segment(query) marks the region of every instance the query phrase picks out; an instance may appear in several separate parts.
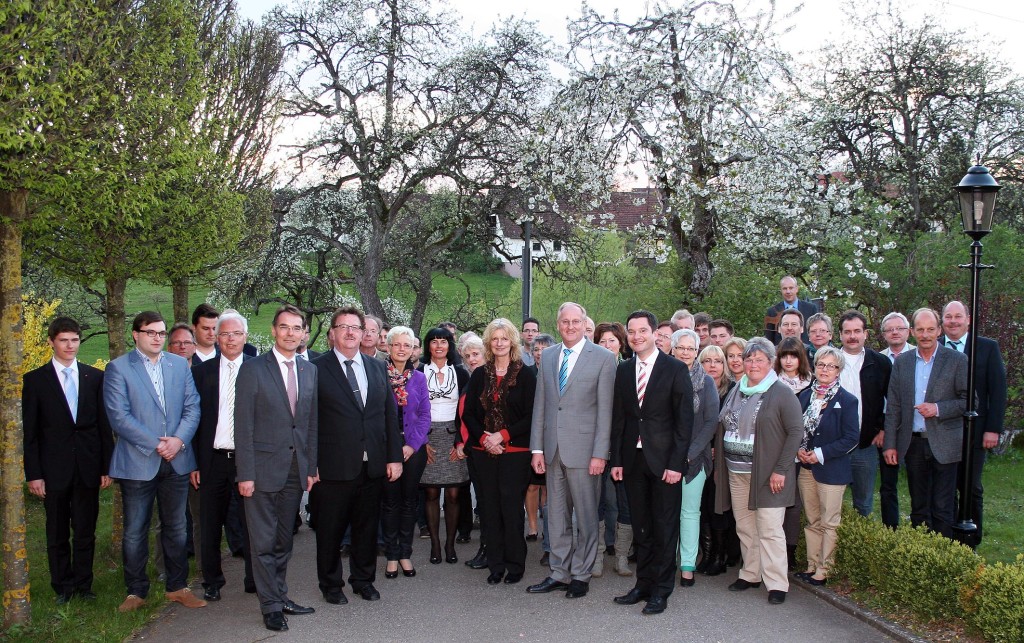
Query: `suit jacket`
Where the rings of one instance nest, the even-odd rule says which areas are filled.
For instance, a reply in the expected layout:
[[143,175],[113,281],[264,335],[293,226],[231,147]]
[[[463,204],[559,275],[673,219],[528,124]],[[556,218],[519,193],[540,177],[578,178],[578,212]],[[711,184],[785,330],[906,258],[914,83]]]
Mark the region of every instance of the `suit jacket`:
[[559,393],[558,374],[562,359],[562,342],[543,351],[534,402],[530,445],[531,451],[542,451],[547,464],[551,463],[557,451],[562,462],[568,468],[588,468],[591,458],[610,459],[610,442],[616,361],[615,355],[606,349],[587,340],[583,340],[581,352],[573,369],[568,378],[564,392]]
[[[766,314],[766,324],[765,337],[774,344],[778,344],[781,341],[782,337],[778,330],[778,317],[785,308],[785,301],[780,301],[767,309]],[[809,338],[806,325],[807,319],[811,316],[819,312],[817,305],[810,301],[797,299],[797,308],[803,314],[804,320],[804,331],[801,336],[802,341],[805,345],[809,345]]]
[[[193,378],[200,398],[200,420],[192,444],[197,462],[197,467],[201,474],[209,470],[214,448],[216,430],[219,419],[220,385],[219,377],[222,356],[218,353],[216,357],[208,361],[197,364],[192,367]],[[243,363],[251,358],[243,353],[242,357]]]
[[60,378],[51,361],[25,374],[23,378],[22,404],[25,480],[44,479],[47,489],[64,490],[73,483],[76,466],[80,473],[83,486],[91,488],[99,486],[101,476],[108,474],[113,447],[113,438],[103,404],[103,372],[80,362],[77,366],[79,374],[79,393],[77,419],[73,419]]
[[314,361],[319,373],[318,420],[319,424],[317,469],[322,480],[339,481],[354,480],[362,471],[364,451],[367,456],[367,475],[371,478],[384,477],[387,463],[403,463],[402,442],[397,415],[397,408],[384,363],[372,357],[362,356],[367,382],[366,400],[363,409],[359,408],[352,386],[336,353],[332,349]]
[[870,446],[872,441],[885,426],[885,402],[891,374],[892,364],[887,357],[869,348],[865,348],[864,360],[860,372],[861,400],[861,412],[859,446],[863,448]]
[[694,421],[693,390],[690,374],[684,362],[664,354],[658,356],[650,370],[643,406],[639,405],[636,387],[636,357],[621,362],[616,369],[611,440],[611,467],[623,467],[623,475],[628,478],[634,469],[637,450],[636,445],[639,437],[642,443],[642,453],[651,471],[658,475],[667,469],[687,475],[688,470],[688,454]]
[[155,451],[162,436],[178,437],[183,443],[182,451],[169,463],[177,474],[187,474],[196,469],[196,460],[191,448],[191,442],[199,422],[199,399],[187,361],[179,356],[163,352],[160,364],[164,385],[164,409],[160,407],[159,399],[148,373],[142,354],[136,349],[110,362],[106,368],[103,382],[105,408],[112,430],[119,436],[112,455],[109,475],[114,478],[137,480],[152,480],[158,473],[162,458]]
[[[983,433],[988,432],[1002,434],[1004,430],[1004,421],[1007,399],[1007,383],[1005,367],[997,341],[979,335],[976,339],[977,345],[974,391],[976,396],[976,409],[978,416],[975,422],[974,440],[976,448],[982,448]],[[970,357],[970,334],[960,338],[969,341],[965,346],[964,354]],[[940,340],[944,347],[947,339],[944,335]]]
[[[506,425],[500,428],[507,432],[506,439],[509,445],[515,447],[528,448],[531,437],[531,427],[536,387],[536,376],[530,367],[522,365],[516,379],[516,385],[508,388],[506,394],[498,401]],[[486,430],[485,413],[482,398],[487,386],[487,367],[478,367],[470,377],[466,391],[464,408],[462,419],[468,431],[468,447],[479,447]]]
[[[850,453],[857,445],[861,431],[858,425],[857,398],[841,387],[821,412],[819,423],[809,441],[808,450],[821,449],[824,461],[813,465],[800,464],[801,467],[810,469],[816,481],[823,484],[838,485],[847,485],[853,481]],[[805,412],[813,395],[813,389],[809,387],[798,394],[801,407]]]
[[[924,401],[936,403],[939,411],[938,416],[925,419],[925,430],[933,454],[938,463],[947,464],[960,461],[963,441],[963,414],[966,407],[967,385],[967,359],[965,355],[940,345],[936,349]],[[915,374],[918,355],[917,351],[899,355],[894,364],[887,398],[884,449],[896,449],[900,460],[904,458],[912,437],[915,399]]]
[[263,492],[280,492],[286,484],[293,454],[297,459],[299,479],[304,488],[307,476],[314,476],[317,457],[317,390],[318,373],[316,367],[300,358],[296,360],[297,393],[296,414],[292,414],[283,377],[274,350],[244,361],[236,380],[235,412],[234,416],[237,481],[254,481],[256,490]]

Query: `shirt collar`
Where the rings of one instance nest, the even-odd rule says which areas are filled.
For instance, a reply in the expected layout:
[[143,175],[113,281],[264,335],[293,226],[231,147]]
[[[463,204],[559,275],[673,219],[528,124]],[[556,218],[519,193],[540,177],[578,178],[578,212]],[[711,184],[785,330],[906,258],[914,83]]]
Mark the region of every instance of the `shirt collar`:
[[51,363],[59,375],[62,375],[65,368],[71,368],[74,374],[78,375],[78,365],[77,360],[73,360],[70,366],[66,367],[55,358],[51,358]]
[[[135,350],[144,363],[152,363],[149,357],[144,354],[137,346]],[[158,355],[156,362],[156,364],[161,364],[159,363],[163,360],[164,354],[162,350]]]
[[240,367],[244,358],[244,354],[240,354],[236,359],[232,360],[225,357],[221,353],[221,366],[226,367],[229,363],[233,364],[237,367]]
[[358,349],[354,357],[350,358],[347,357],[335,348],[333,348],[334,353],[338,359],[340,364],[344,365],[346,361],[350,359],[356,364],[363,368],[363,355]]
[[295,359],[294,355],[290,358],[286,357],[280,352],[277,349],[275,345],[271,350],[279,364],[283,364],[288,361],[294,361]]

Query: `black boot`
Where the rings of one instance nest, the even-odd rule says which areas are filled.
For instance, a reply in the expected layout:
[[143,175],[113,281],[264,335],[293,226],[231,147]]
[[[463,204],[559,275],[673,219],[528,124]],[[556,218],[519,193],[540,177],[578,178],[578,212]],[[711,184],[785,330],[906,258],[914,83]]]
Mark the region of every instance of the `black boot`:
[[711,543],[708,564],[701,572],[708,576],[715,576],[723,573],[726,569],[727,548],[726,547],[726,535],[727,531],[723,529],[715,529],[711,531]]
[[713,550],[713,543],[712,532],[709,522],[703,520],[700,522],[699,543],[700,562],[696,566],[695,572],[704,573],[715,557]]
[[488,567],[486,552],[486,545],[481,544],[475,556],[471,559],[465,562],[465,565],[473,569],[484,569]]

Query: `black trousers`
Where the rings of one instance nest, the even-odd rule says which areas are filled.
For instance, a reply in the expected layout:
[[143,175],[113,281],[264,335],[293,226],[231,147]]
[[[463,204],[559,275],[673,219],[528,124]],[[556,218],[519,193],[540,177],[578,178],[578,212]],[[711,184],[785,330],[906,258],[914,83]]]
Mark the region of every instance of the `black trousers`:
[[952,527],[955,515],[955,504],[958,463],[941,464],[935,459],[927,438],[912,437],[911,442],[904,457],[911,500],[911,521],[913,526],[924,525],[931,530],[952,539]]
[[240,515],[243,540],[241,547],[244,559],[245,569],[244,587],[253,586],[252,562],[250,553],[248,531],[245,523],[244,508],[236,481],[236,463],[234,453],[214,450],[208,470],[201,473],[199,490],[200,504],[200,555],[203,562],[202,571],[204,588],[222,588],[225,584],[221,554],[222,531],[227,525],[230,504],[233,497],[237,497]]
[[317,527],[316,531],[317,553],[317,570],[320,590],[324,592],[336,591],[344,586],[340,549],[344,534],[351,526],[351,539],[349,584],[357,591],[375,581],[378,522],[380,517],[382,492],[385,478],[368,478],[366,462],[355,479],[348,481],[321,480],[313,488],[320,487],[316,497]]
[[392,561],[411,558],[416,518],[416,509],[420,478],[426,465],[426,450],[424,445],[404,463],[402,475],[395,482],[383,482],[383,496],[381,522],[383,539],[387,560]]
[[637,449],[632,470],[624,477],[630,509],[637,563],[637,577],[636,588],[653,596],[667,597],[672,593],[675,583],[675,556],[678,548],[682,491],[681,484],[669,485],[661,480],[662,472],[656,474],[651,471],[641,449]]
[[481,514],[481,525],[486,543],[488,567],[492,573],[524,574],[527,551],[524,507],[525,497],[532,475],[530,464],[532,455],[528,452],[514,452],[492,457],[483,451],[472,448],[470,454],[477,476],[478,504]]
[[63,489],[57,489],[47,486],[44,501],[46,520],[47,553],[52,587],[58,595],[70,595],[74,590],[91,591],[95,545],[95,534],[98,512],[99,486],[88,487],[83,485],[77,472],[70,486]]

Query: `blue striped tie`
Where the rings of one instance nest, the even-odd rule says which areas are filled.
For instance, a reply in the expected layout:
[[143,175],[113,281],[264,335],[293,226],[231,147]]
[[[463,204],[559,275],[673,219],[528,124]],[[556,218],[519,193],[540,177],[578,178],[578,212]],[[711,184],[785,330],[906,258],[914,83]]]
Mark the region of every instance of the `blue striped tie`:
[[563,393],[566,385],[568,374],[568,359],[573,349],[565,348],[563,351],[563,359],[559,371],[559,390],[560,394]]
[[72,416],[73,420],[77,421],[78,403],[78,392],[73,377],[73,369],[70,367],[65,367],[62,372],[65,374],[65,393]]

